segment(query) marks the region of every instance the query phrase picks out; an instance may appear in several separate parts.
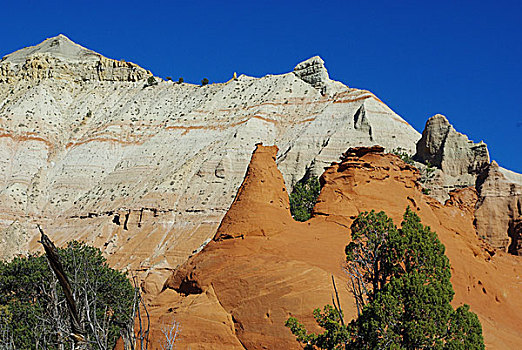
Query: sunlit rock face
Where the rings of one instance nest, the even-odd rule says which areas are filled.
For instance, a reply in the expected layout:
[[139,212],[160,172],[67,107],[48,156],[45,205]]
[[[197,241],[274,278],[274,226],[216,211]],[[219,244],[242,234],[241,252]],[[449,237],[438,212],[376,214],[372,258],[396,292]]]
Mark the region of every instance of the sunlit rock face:
[[495,248],[506,250],[511,253],[517,255],[522,255],[522,176],[499,167],[495,161],[490,166],[478,180],[478,188],[480,195],[475,214],[476,217],[475,222],[478,234],[489,242]]
[[3,58],[0,67],[0,225],[2,232],[23,242],[10,247],[2,244],[0,255],[8,256],[37,247],[35,223],[40,222],[57,244],[73,239],[81,239],[104,249],[112,263],[119,267],[168,268],[175,266],[214,234],[219,223],[232,202],[245,173],[252,151],[259,142],[278,145],[277,162],[289,189],[306,174],[318,175],[348,147],[379,144],[389,149],[401,147],[412,153],[420,134],[370,92],[351,88],[330,79],[322,60],[316,57],[296,66],[296,70],[283,75],[268,75],[258,79],[244,75],[228,82],[203,86],[174,83],[155,78],[158,84],[149,84],[150,72],[132,63],[110,59],[74,43],[62,34],[34,46],[17,51]]
[[470,186],[475,186],[477,176],[483,172],[488,166],[490,161],[489,154],[486,144],[482,142],[476,143],[469,140],[467,136],[456,131],[445,116],[438,114],[428,119],[421,138],[417,144],[414,159],[420,162],[431,166],[441,171],[436,171],[433,177],[430,181],[429,186],[432,192],[430,194],[439,200],[443,201],[449,198],[449,191]]
[[442,202],[450,198],[450,191],[468,187],[475,187],[479,196],[475,209],[475,224],[477,235],[486,241],[494,248],[503,250],[519,256],[522,252],[522,241],[521,237],[522,227],[522,175],[510,171],[502,168],[494,161],[490,163],[489,153],[486,144],[482,142],[475,143],[466,136],[456,131],[446,118],[441,115],[435,115],[429,119],[420,139],[417,144],[414,159],[424,164],[433,167],[433,174],[425,181],[425,185],[430,191],[430,195]]
[[144,69],[133,63],[122,60],[119,61],[107,58],[95,52],[78,45],[65,36],[61,34],[55,37],[50,38],[35,46],[27,47],[5,56],[0,63],[0,82],[35,81],[51,78],[62,79],[80,82],[81,81],[139,81],[147,77],[152,76],[151,72]]
[[453,307],[468,304],[481,321],[486,349],[519,349],[522,345],[522,319],[519,281],[520,257],[493,250],[476,235],[473,223],[477,192],[471,187],[450,192],[450,199],[444,205],[423,193],[419,181],[419,170],[391,154],[385,154],[381,146],[348,149],[340,160],[326,168],[321,178],[322,188],[311,219],[304,223],[293,220],[290,213],[288,193],[275,161],[277,147],[258,145],[236,198],[224,218],[213,240],[199,253],[191,257],[171,274],[164,284],[164,290],[152,303],[150,310],[152,347],[162,341],[161,327],[174,318],[184,326],[176,345],[185,349],[303,349],[284,323],[290,315],[296,317],[309,329],[315,325],[312,310],[332,302],[332,280],[334,276],[346,323],[358,315],[350,287],[350,279],[342,267],[346,258],[344,248],[349,242],[349,228],[359,213],[377,208],[384,211],[398,226],[403,219],[404,210],[407,206],[419,216],[423,224],[429,226],[445,246],[445,253],[451,265],[451,280],[455,293]]

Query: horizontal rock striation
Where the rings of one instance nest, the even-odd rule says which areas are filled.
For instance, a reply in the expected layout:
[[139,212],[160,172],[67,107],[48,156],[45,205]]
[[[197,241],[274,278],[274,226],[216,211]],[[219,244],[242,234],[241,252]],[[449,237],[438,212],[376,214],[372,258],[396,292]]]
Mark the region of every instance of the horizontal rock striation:
[[153,74],[133,63],[122,60],[119,61],[107,58],[93,51],[87,49],[73,42],[65,36],[60,34],[56,37],[50,38],[35,46],[25,48],[3,57],[0,63],[0,82],[14,83],[18,81],[37,81],[52,78],[76,81],[130,81],[134,82],[143,80]]
[[[18,252],[37,247],[35,222],[39,222],[58,245],[72,239],[81,239],[102,248],[116,267],[165,269],[175,267],[214,234],[244,177],[252,151],[259,141],[279,146],[276,161],[289,189],[306,174],[318,175],[349,146],[380,144],[390,150],[399,146],[412,152],[420,134],[369,91],[348,88],[339,82],[329,81],[327,92],[317,90],[315,81],[301,78],[293,72],[256,78],[243,75],[226,83],[202,86],[158,80],[158,85],[149,86],[143,81],[150,73],[129,63],[107,59],[74,43],[60,35],[33,47],[23,49],[5,57],[0,65],[5,73],[0,84],[0,232],[5,232],[16,221],[26,234],[20,236],[24,242]],[[29,68],[27,63],[42,59],[47,63]],[[101,62],[108,62],[110,69],[94,69]],[[10,254],[2,245],[0,255]]]

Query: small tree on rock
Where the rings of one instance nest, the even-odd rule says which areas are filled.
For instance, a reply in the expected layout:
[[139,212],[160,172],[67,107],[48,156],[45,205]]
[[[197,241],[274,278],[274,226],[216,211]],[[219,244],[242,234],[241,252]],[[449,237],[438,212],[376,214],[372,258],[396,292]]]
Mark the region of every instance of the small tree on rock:
[[[307,344],[307,348],[338,349],[484,349],[484,345],[481,326],[477,316],[469,310],[469,306],[464,305],[454,310],[450,303],[454,294],[450,281],[450,264],[444,253],[444,247],[438,239],[435,233],[421,223],[419,217],[407,207],[401,229],[397,229],[384,213],[366,212],[360,214],[351,226],[352,234],[352,242],[346,247],[347,261],[347,270],[351,279],[351,286],[358,306],[359,316],[345,327],[338,323],[343,312],[326,308],[323,315],[328,321],[315,317],[320,326],[326,329],[325,334],[308,334],[304,328],[296,319],[290,318],[286,324],[299,341]],[[320,310],[315,310],[314,317],[318,314]]]
[[152,76],[149,76],[145,85],[144,84],[144,88],[156,85],[158,85],[158,83],[154,76],[150,75]]
[[320,183],[318,177],[310,177],[309,179],[300,181],[296,183],[292,192],[289,197],[291,214],[296,221],[305,221],[310,219],[313,208],[320,193]]

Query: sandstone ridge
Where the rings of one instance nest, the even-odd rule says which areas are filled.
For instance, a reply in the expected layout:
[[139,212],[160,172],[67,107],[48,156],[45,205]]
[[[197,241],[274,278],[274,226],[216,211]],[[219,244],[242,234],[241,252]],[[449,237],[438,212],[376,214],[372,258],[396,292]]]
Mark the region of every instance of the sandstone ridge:
[[[312,219],[303,223],[290,220],[286,205],[273,205],[282,197],[281,175],[273,158],[274,147],[258,146],[252,158],[248,174],[238,192],[237,199],[226,216],[227,225],[222,225],[216,238],[231,238],[215,240],[177,269],[165,283],[163,291],[153,302],[155,306],[151,311],[154,323],[161,324],[175,317],[183,326],[179,347],[183,348],[216,349],[300,349],[299,345],[283,323],[290,316],[297,316],[310,329],[315,329],[311,310],[331,302],[331,275],[335,276],[346,316],[351,319],[356,313],[352,297],[346,286],[347,280],[342,268],[345,246],[349,241],[349,226],[359,212],[373,209],[385,211],[396,223],[400,223],[405,208],[409,206],[436,232],[444,245],[452,266],[452,283],[456,292],[453,305],[469,304],[482,321],[487,349],[521,348],[522,344],[520,337],[522,319],[519,311],[522,305],[518,284],[521,258],[500,252],[494,253],[475,234],[473,216],[477,195],[472,187],[451,192],[451,199],[444,205],[422,193],[418,169],[385,152],[381,147],[351,149],[344,154],[341,161],[328,167],[320,179],[323,185]],[[237,232],[250,232],[257,225],[265,234],[237,236]],[[254,176],[254,169],[262,170],[261,174]],[[257,212],[249,207],[256,202]]]

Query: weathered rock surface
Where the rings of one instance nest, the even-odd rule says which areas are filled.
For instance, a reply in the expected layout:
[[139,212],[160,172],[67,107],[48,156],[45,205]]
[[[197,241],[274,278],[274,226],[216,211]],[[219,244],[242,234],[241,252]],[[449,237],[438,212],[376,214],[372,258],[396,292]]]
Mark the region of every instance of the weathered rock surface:
[[449,198],[450,191],[471,186],[477,189],[479,197],[475,210],[477,235],[487,241],[493,248],[508,251],[513,254],[521,254],[520,222],[522,218],[522,175],[509,171],[498,166],[496,162],[489,163],[489,154],[486,146],[483,142],[473,143],[464,135],[456,131],[446,118],[441,115],[435,115],[429,119],[416,148],[415,160],[433,166],[433,172],[428,177],[425,165],[419,165],[423,172],[423,185],[430,190],[430,195],[442,202]]
[[[166,271],[184,261],[188,255],[213,235],[230,205],[243,178],[255,144],[261,141],[279,146],[277,163],[289,188],[307,173],[318,175],[349,146],[379,144],[390,149],[400,146],[412,152],[420,134],[370,92],[347,87],[337,82],[323,80],[324,72],[319,75],[328,88],[325,94],[314,87],[319,80],[300,78],[293,72],[256,78],[243,75],[226,83],[200,86],[161,81],[156,85],[144,87],[148,72],[129,63],[111,60],[73,43],[61,35],[33,47],[23,49],[5,57],[1,63],[0,102],[0,231],[4,232],[16,221],[28,234],[18,237],[28,243],[19,247],[19,251],[37,248],[35,222],[40,222],[56,243],[61,244],[72,239],[81,239],[102,248],[114,266]],[[1,245],[0,256],[16,254]],[[364,111],[364,119],[354,118],[361,107]],[[107,62],[104,70],[96,67]]]
[[14,83],[21,80],[34,82],[43,79],[53,78],[77,81],[139,81],[153,75],[152,73],[131,62],[113,60],[105,57],[95,52],[78,45],[65,36],[61,34],[55,37],[50,38],[35,46],[24,48],[2,58],[0,62],[0,82]]
[[517,181],[518,174],[513,173],[499,167],[496,162],[492,162],[489,167],[479,179],[477,187],[479,194],[479,199],[475,213],[476,219],[475,223],[478,235],[484,238],[495,248],[506,250],[513,254],[522,255],[521,223],[522,219],[522,181]]
[[328,87],[333,85],[334,83],[329,77],[328,71],[325,67],[324,62],[318,55],[300,63],[294,68],[294,72],[297,77],[310,84],[315,88],[322,92],[323,94],[326,93]]
[[[226,215],[214,241],[176,270],[166,282],[164,291],[154,300],[151,312],[154,324],[163,324],[174,318],[184,326],[178,346],[182,349],[300,349],[299,345],[284,324],[289,315],[296,316],[310,329],[316,329],[312,316],[312,310],[331,302],[332,289],[330,275],[335,276],[346,316],[351,319],[356,313],[352,297],[346,286],[346,275],[343,271],[344,249],[349,240],[349,226],[359,212],[372,209],[383,210],[397,223],[401,221],[405,208],[409,206],[435,231],[444,245],[452,266],[452,283],[456,292],[453,305],[469,304],[482,322],[487,349],[513,349],[521,347],[522,323],[520,289],[520,257],[501,252],[493,253],[475,234],[473,215],[477,197],[475,189],[467,188],[452,192],[450,200],[444,205],[421,192],[418,170],[379,148],[352,149],[345,153],[341,162],[332,164],[321,177],[322,189],[311,220],[303,223],[293,221],[286,204],[288,200],[282,177],[276,167],[274,147],[258,146],[236,200]],[[161,338],[158,328],[153,328],[154,340]]]
[[422,163],[430,165],[440,170],[435,172],[434,176],[427,184],[431,191],[431,195],[442,201],[448,198],[448,194],[451,190],[475,185],[477,176],[483,172],[489,164],[489,154],[486,144],[482,142],[474,143],[469,140],[467,136],[456,131],[445,116],[439,114],[430,118],[427,122],[421,138],[416,145],[416,152],[414,159]]

